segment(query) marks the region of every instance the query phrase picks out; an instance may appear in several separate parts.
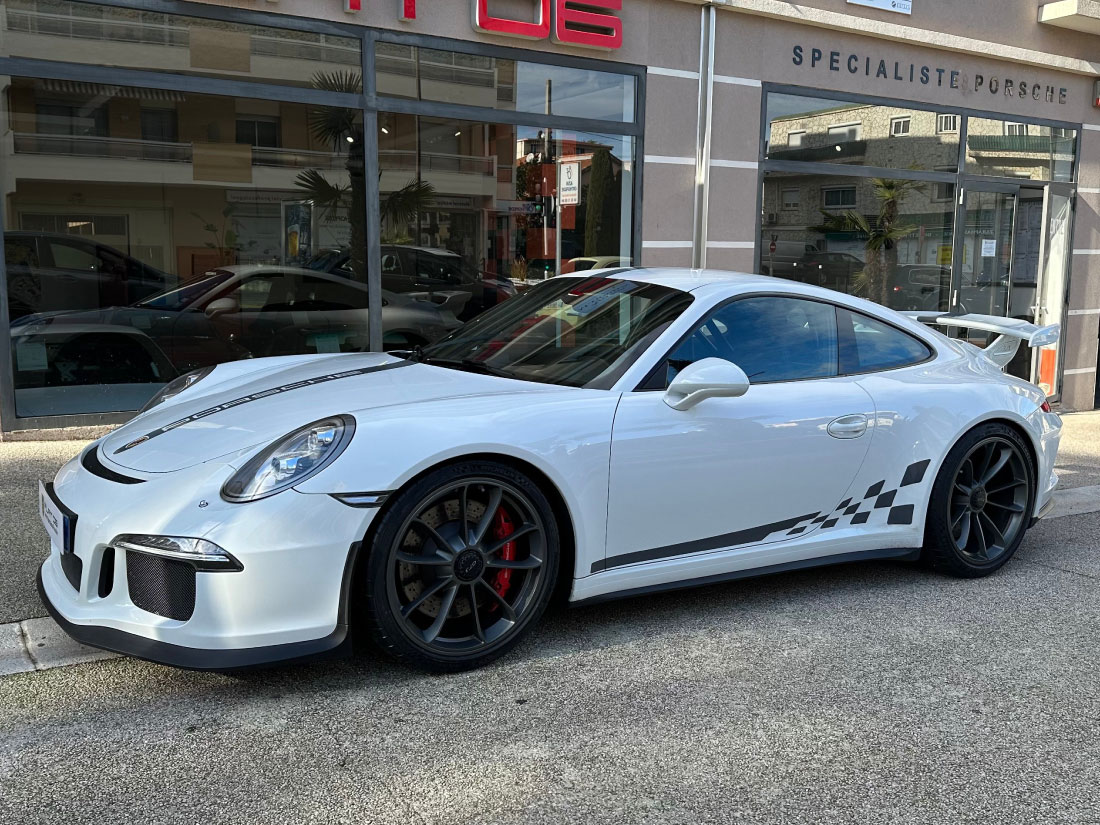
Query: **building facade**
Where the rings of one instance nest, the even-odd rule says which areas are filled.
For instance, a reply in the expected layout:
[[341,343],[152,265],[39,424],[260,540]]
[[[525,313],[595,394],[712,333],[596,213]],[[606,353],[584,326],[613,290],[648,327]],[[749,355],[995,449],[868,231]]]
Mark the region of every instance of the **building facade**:
[[907,14],[839,0],[740,0],[702,5],[678,0],[401,0],[227,0],[213,4],[172,0],[2,0],[0,174],[5,235],[0,302],[0,438],[42,437],[45,431],[88,432],[127,420],[165,383],[192,369],[241,358],[425,345],[551,274],[620,265],[704,266],[775,274],[863,295],[897,308],[991,313],[1064,325],[1059,346],[1020,354],[1009,370],[1041,385],[1064,411],[1094,408],[1100,311],[1100,112],[1096,105],[1100,21],[1087,3],[915,0]]

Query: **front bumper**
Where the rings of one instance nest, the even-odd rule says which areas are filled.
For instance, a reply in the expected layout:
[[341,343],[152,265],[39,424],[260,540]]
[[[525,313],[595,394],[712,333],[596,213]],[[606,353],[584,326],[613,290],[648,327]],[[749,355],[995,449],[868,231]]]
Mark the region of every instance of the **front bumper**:
[[[62,551],[55,545],[38,573],[38,586],[45,606],[63,629],[82,643],[175,666],[194,669],[229,669],[315,656],[340,649],[348,637],[348,591],[356,550],[377,510],[350,507],[329,496],[290,490],[260,501],[232,505],[218,497],[222,483],[235,471],[230,464],[212,462],[127,485],[91,474],[74,460],[58,474],[54,488],[59,500],[78,514],[73,554],[81,563],[62,565]],[[111,550],[112,538],[124,533],[187,536],[207,539],[228,551],[244,568],[239,571],[192,571],[186,581],[193,609],[179,615],[158,609],[138,596],[142,571],[129,551]]]
[[158,663],[191,670],[232,670],[293,661],[304,661],[338,654],[346,648],[348,641],[348,624],[339,624],[331,634],[319,639],[253,648],[201,649],[174,644],[105,626],[72,623],[55,607],[44,589],[41,568],[37,575],[37,587],[39,595],[49,614],[68,635],[82,644]]

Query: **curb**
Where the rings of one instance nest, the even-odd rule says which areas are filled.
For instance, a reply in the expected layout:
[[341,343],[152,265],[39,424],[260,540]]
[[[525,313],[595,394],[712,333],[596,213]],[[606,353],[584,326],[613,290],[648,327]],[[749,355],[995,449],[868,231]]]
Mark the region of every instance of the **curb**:
[[70,637],[49,617],[41,617],[0,625],[0,676],[49,669],[95,661],[119,658],[118,654],[81,645]]

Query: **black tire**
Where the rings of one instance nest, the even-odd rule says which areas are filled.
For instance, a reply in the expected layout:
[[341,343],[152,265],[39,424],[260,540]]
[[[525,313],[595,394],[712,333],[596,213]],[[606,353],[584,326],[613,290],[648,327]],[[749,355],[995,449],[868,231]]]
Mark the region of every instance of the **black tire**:
[[395,659],[421,669],[436,672],[453,672],[477,668],[495,660],[516,645],[543,614],[555,589],[560,555],[559,533],[551,505],[537,484],[516,469],[496,461],[470,460],[434,470],[397,495],[382,514],[360,579],[365,621],[376,644]]
[[929,505],[922,560],[938,571],[958,577],[975,578],[989,575],[1004,565],[1016,552],[1028,528],[1034,505],[1036,472],[1028,445],[1016,430],[1006,424],[988,423],[977,427],[964,435],[948,454],[934,484]]

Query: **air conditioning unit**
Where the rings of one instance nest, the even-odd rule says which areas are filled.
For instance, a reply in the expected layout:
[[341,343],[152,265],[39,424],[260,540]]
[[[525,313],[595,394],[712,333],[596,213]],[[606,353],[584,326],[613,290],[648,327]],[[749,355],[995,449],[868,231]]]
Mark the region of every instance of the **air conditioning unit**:
[[777,213],[767,213],[767,225],[775,225],[777,222]]

